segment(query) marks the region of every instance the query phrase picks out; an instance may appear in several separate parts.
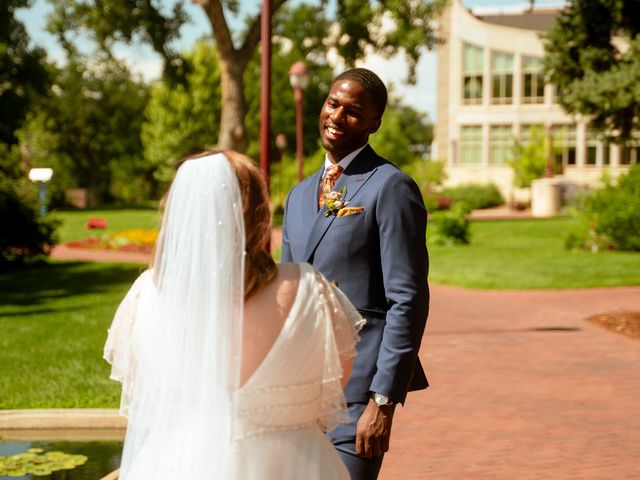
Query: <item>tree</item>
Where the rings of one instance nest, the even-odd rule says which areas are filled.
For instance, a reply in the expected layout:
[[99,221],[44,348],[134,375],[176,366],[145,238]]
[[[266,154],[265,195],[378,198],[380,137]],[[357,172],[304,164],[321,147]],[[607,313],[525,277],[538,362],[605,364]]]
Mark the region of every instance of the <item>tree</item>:
[[41,218],[37,211],[37,198],[33,188],[26,176],[26,165],[23,161],[23,151],[20,147],[18,131],[24,123],[28,112],[37,103],[39,98],[46,97],[49,87],[49,77],[44,60],[45,55],[42,49],[29,48],[29,38],[23,24],[15,18],[15,9],[28,7],[31,2],[27,0],[4,0],[0,5],[0,98],[0,270],[4,269],[8,263],[18,263],[48,253],[49,248],[54,242],[55,223],[51,219]]
[[[90,63],[82,57],[73,57],[64,68],[55,73],[54,93],[30,119],[21,132],[24,143],[28,143],[32,156],[41,165],[55,167],[54,181],[69,181],[64,187],[87,187],[89,204],[94,205],[109,197],[131,200],[131,195],[145,183],[140,181],[140,176],[144,177],[150,173],[143,160],[140,132],[144,109],[148,99],[147,87],[143,84],[132,80],[127,67],[112,58],[93,58]],[[113,177],[120,179],[120,190],[113,188]]]
[[44,61],[45,55],[44,50],[37,48],[29,48],[29,38],[23,24],[15,18],[15,9],[27,7],[32,3],[28,0],[3,0],[0,4],[0,57],[0,142],[9,145],[13,145],[17,143],[15,132],[22,124],[30,107],[38,97],[46,95],[49,85],[49,80]]
[[[372,48],[388,56],[402,49],[406,52],[409,60],[409,80],[415,80],[415,68],[420,56],[422,47],[431,47],[437,42],[431,22],[447,1],[438,0],[428,3],[412,0],[393,1],[336,0],[335,34],[327,36],[327,30],[305,41],[322,45],[326,48],[334,47],[348,65],[363,57],[368,48]],[[94,0],[53,0],[55,11],[50,21],[50,29],[58,34],[62,42],[71,43],[66,33],[82,28],[91,33],[101,47],[108,49],[118,40],[129,42],[136,39],[150,43],[165,59],[165,68],[175,66],[173,62],[176,57],[169,47],[185,20],[184,12],[179,2],[171,13],[163,13],[160,3],[149,0],[112,0],[105,2]],[[247,137],[245,123],[247,108],[245,93],[244,74],[257,48],[260,38],[261,19],[259,14],[246,17],[244,32],[236,32],[236,39],[224,15],[238,15],[240,8],[239,0],[192,0],[203,9],[210,23],[218,54],[221,84],[221,114],[218,147],[245,150]],[[307,18],[306,22],[325,21],[327,8],[322,8],[316,18]],[[273,0],[271,16],[287,1]],[[320,0],[322,7],[327,7],[328,0]]]
[[[304,151],[306,159],[319,148],[318,127],[318,116],[325,99],[333,76],[332,70],[328,64],[326,49],[321,41],[325,32],[331,27],[324,17],[322,6],[302,4],[293,8],[286,5],[279,9],[274,18],[274,35],[272,57],[271,91],[272,95],[271,112],[273,135],[284,134],[288,140],[286,149],[290,154],[295,154],[296,123],[294,93],[289,80],[288,71],[294,62],[304,59],[308,70],[309,83],[304,93],[303,105]],[[259,157],[260,101],[260,53],[256,51],[245,72],[245,97],[247,101],[247,115],[245,119],[247,134],[247,153],[255,158]]]
[[[532,126],[530,130],[529,138],[527,142],[521,142],[516,139],[513,146],[513,156],[509,163],[514,171],[514,176],[513,183],[516,187],[523,188],[527,188],[531,186],[532,181],[543,177],[546,171],[548,165],[549,153],[550,148],[554,149],[554,159],[556,158],[557,148],[550,143],[550,139],[543,126]],[[561,166],[554,163],[554,173],[558,172]]]
[[545,37],[545,67],[548,77],[559,89],[559,102],[568,112],[589,116],[593,127],[602,132],[613,141],[624,142],[638,129],[640,118],[640,21],[638,0],[571,0],[558,17],[554,25]]
[[391,96],[383,117],[382,124],[378,132],[371,136],[369,142],[378,153],[398,166],[402,166],[420,158],[419,150],[423,150],[432,142],[432,125],[428,122],[426,114],[417,111],[410,106],[402,105],[398,99]]
[[152,88],[149,102],[145,111],[145,118],[142,128],[142,138],[145,159],[153,166],[156,179],[163,184],[167,184],[173,177],[173,166],[176,160],[190,152],[211,146],[213,136],[219,131],[220,107],[219,94],[220,86],[220,72],[217,66],[217,53],[212,41],[200,40],[192,51],[180,56],[186,72],[184,83],[175,83],[167,76]]
[[[181,55],[181,63],[186,73],[184,83],[174,83],[168,76],[152,88],[151,98],[146,111],[142,134],[145,156],[156,168],[156,178],[164,184],[172,178],[174,161],[191,151],[212,146],[211,132],[218,132],[221,107],[217,94],[220,90],[220,73],[217,62],[217,49],[211,40],[200,40],[192,50]],[[328,27],[320,22],[307,21],[321,11],[319,7],[301,5],[292,9],[285,7],[280,9],[277,14],[278,29],[272,54],[272,120],[276,134],[283,133],[289,139],[287,150],[292,154],[295,150],[295,119],[294,94],[289,82],[288,71],[292,63],[302,58],[306,58],[310,78],[304,101],[305,152],[308,156],[318,149],[318,115],[333,74],[327,64],[322,44],[312,44],[294,41],[289,38],[306,36],[309,29],[318,34]],[[245,93],[247,100],[246,127],[248,134],[247,154],[257,157],[259,152],[260,94],[260,58],[256,51],[245,72]]]

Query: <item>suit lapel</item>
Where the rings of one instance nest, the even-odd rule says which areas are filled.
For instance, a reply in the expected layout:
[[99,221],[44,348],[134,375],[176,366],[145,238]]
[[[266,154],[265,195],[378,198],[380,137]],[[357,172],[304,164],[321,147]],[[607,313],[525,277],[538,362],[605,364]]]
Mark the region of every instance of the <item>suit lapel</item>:
[[307,185],[306,190],[303,194],[303,206],[302,210],[304,217],[307,221],[303,222],[308,224],[308,219],[313,219],[318,213],[318,200],[319,184],[324,168],[320,168],[311,178]]
[[[362,187],[370,177],[376,170],[371,164],[371,159],[374,154],[370,147],[367,147],[355,158],[339,178],[334,186],[333,190],[339,190],[344,186],[346,189],[345,201],[350,201]],[[304,256],[305,261],[310,262],[313,255],[318,245],[335,219],[336,215],[325,216],[326,208],[323,206],[317,213],[308,238]],[[319,178],[313,183],[316,187],[316,192],[318,187]],[[318,171],[318,176],[322,173]]]

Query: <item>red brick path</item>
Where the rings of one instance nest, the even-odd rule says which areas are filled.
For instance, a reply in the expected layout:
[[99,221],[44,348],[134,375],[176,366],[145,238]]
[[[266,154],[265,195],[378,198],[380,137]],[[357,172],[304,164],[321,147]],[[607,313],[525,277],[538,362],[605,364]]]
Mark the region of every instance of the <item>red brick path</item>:
[[485,292],[433,285],[431,312],[421,353],[432,387],[426,391],[410,394],[406,407],[397,409],[391,448],[382,469],[381,480],[410,479],[640,479],[640,341],[609,332],[582,320],[589,315],[609,311],[640,308],[640,287],[559,291],[515,292]]

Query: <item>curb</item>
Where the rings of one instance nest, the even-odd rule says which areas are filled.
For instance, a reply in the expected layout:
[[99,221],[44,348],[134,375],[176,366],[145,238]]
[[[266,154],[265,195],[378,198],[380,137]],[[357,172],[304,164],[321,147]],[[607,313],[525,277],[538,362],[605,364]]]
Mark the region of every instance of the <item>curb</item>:
[[126,430],[127,419],[119,415],[118,409],[30,409],[28,410],[0,410],[0,430],[46,430],[55,429],[66,430],[87,429]]

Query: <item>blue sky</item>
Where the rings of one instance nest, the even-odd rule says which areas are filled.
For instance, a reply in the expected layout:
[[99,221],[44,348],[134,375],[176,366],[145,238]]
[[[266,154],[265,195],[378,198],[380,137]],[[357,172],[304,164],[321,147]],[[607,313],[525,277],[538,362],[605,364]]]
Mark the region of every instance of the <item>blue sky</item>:
[[[418,80],[416,86],[407,86],[402,82],[406,76],[406,64],[403,58],[399,56],[389,61],[375,56],[367,58],[362,65],[376,71],[387,84],[392,84],[395,92],[403,96],[406,103],[428,114],[431,119],[435,119],[436,89],[436,60],[434,52],[425,52],[418,66]],[[53,38],[45,31],[46,17],[50,9],[46,0],[35,0],[31,8],[18,11],[18,16],[25,24],[33,44],[44,47],[51,59],[60,61],[64,58],[62,51]],[[161,60],[150,47],[143,45],[120,45],[115,53],[128,62],[133,70],[149,80],[156,77],[161,69]],[[191,19],[191,23],[183,27],[180,39],[175,46],[179,50],[189,49],[197,39],[211,34],[210,26],[201,8],[190,1],[184,0],[183,4]],[[525,1],[493,0],[462,0],[464,5],[470,8],[488,7],[503,8],[529,4]],[[258,0],[242,1],[242,3],[247,12],[257,11],[262,3]],[[563,3],[562,0],[536,0],[536,7],[555,6]],[[168,8],[177,0],[163,0]],[[80,45],[88,45],[87,40],[80,40]],[[302,0],[292,0],[292,3],[302,3]]]

